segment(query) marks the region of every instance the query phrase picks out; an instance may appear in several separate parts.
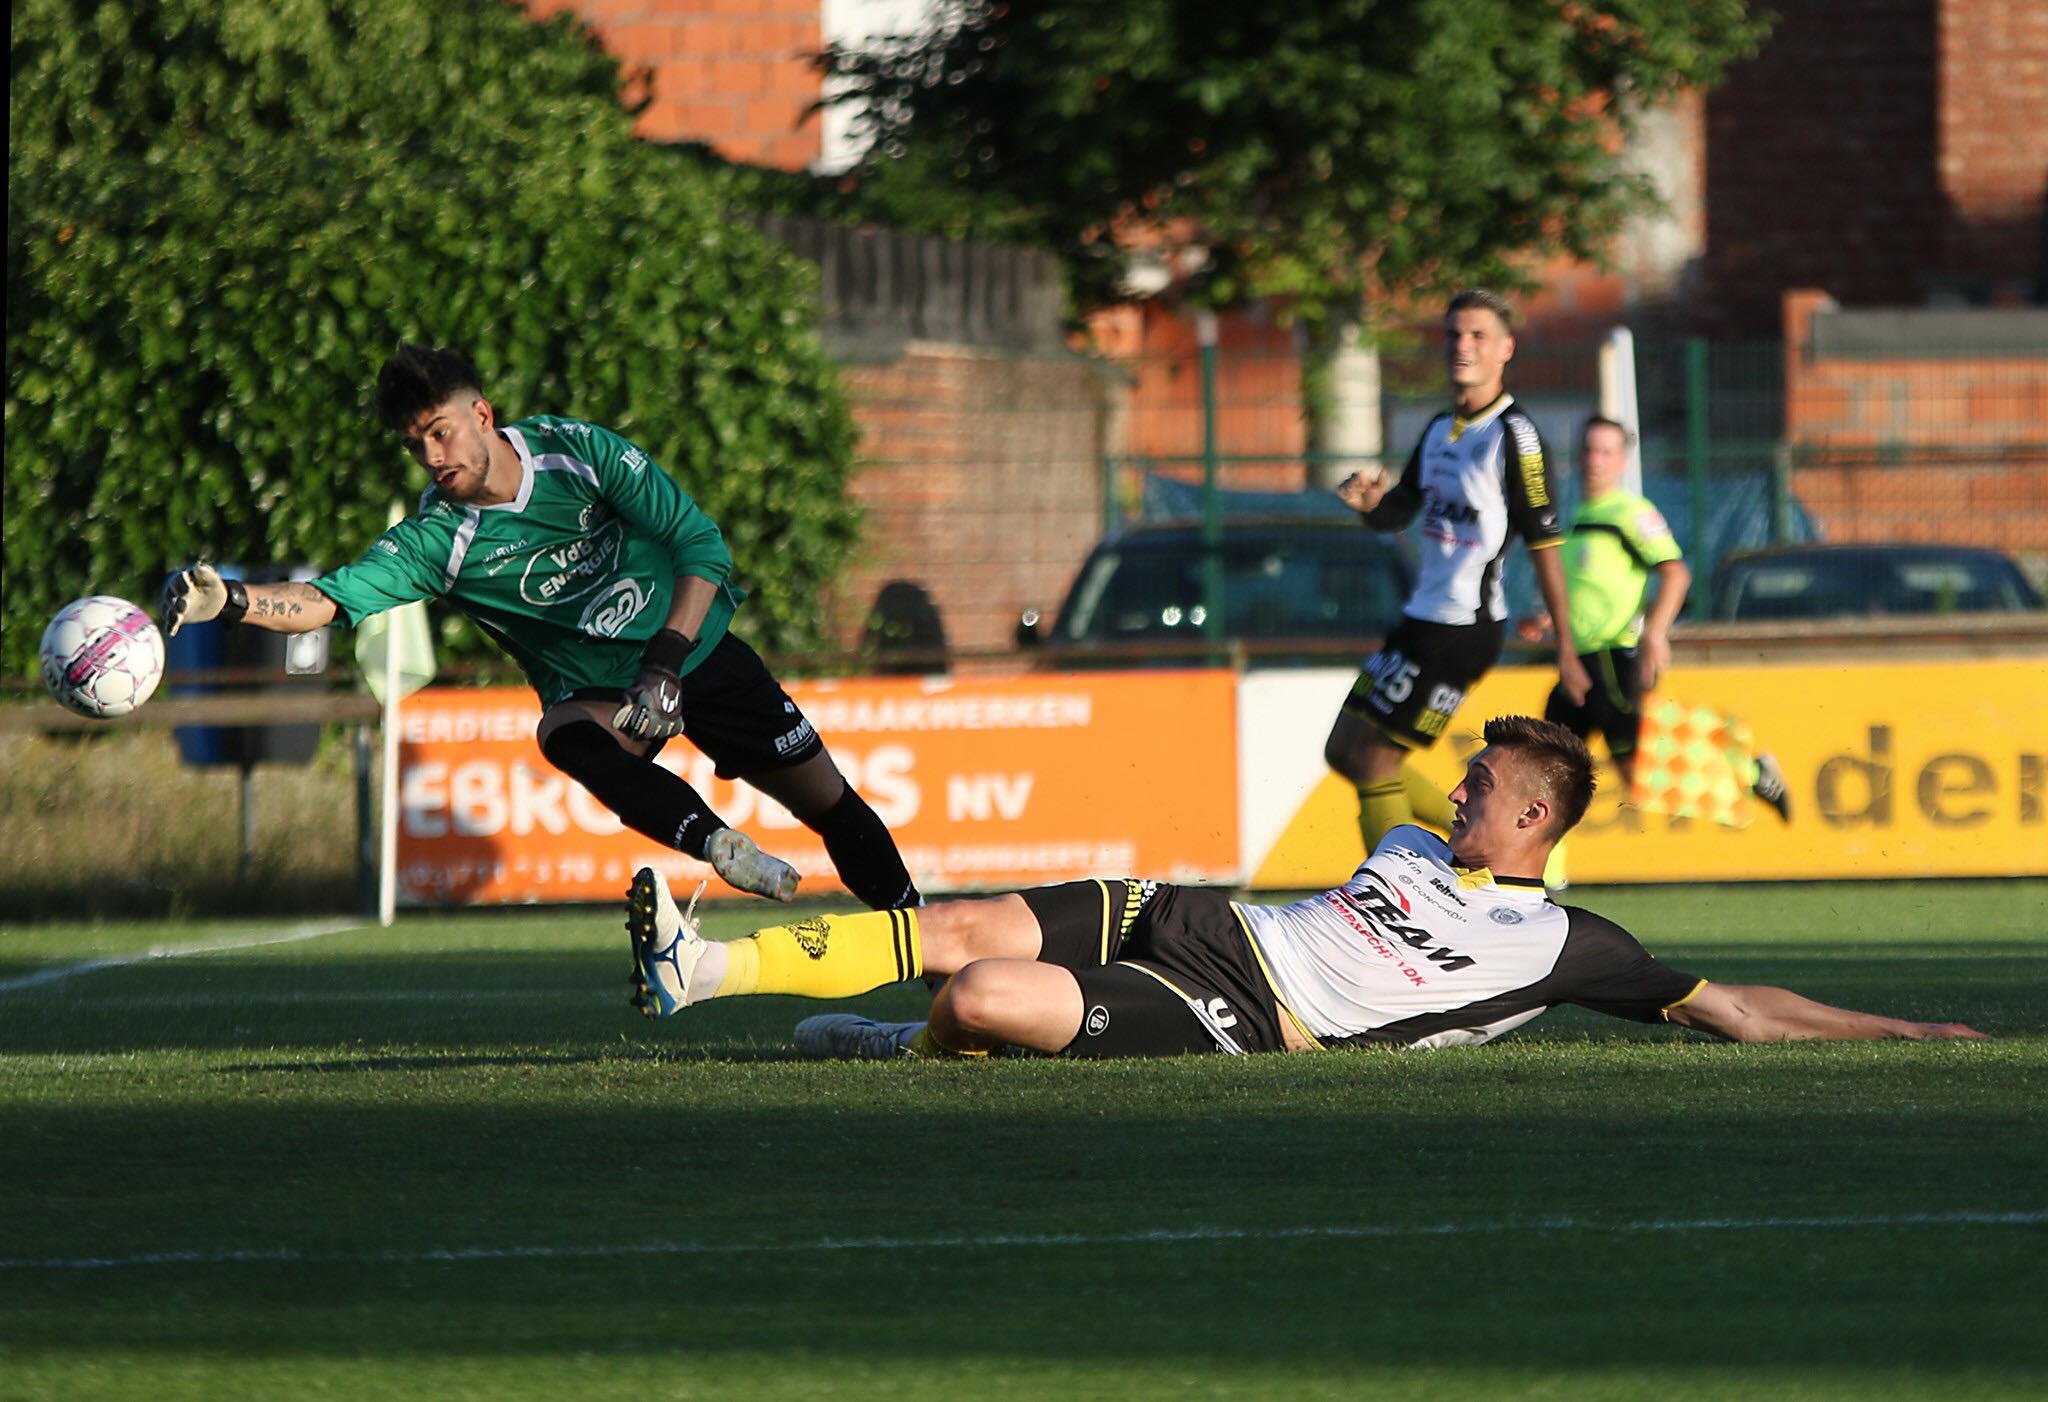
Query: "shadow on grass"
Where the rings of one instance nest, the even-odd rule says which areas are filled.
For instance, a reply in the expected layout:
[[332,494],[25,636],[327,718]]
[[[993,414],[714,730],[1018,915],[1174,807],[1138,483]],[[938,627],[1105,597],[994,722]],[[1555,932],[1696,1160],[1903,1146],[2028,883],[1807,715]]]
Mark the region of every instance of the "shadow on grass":
[[257,916],[297,917],[357,913],[361,898],[353,875],[260,871],[245,877],[215,874],[186,878],[142,879],[113,869],[43,880],[11,879],[0,892],[8,923],[19,924],[138,919],[195,920]]
[[[143,962],[85,972],[46,984],[0,992],[0,1054],[75,1054],[225,1050],[326,1053],[335,1070],[366,1068],[335,1050],[361,1047],[366,1057],[400,1055],[445,1068],[480,1047],[532,1047],[530,1061],[623,1053],[689,1060],[773,1061],[791,1056],[790,1030],[801,1017],[842,1005],[879,1018],[917,1018],[930,1001],[920,985],[897,986],[836,1005],[788,996],[717,1000],[654,1022],[629,1007],[623,951],[551,952],[478,949],[360,956],[288,945],[270,957],[215,955]],[[1837,1005],[1921,1020],[1964,1021],[1992,1034],[2041,1030],[2048,1020],[2048,948],[2019,941],[1993,941],[1931,958],[1891,958],[1856,945],[1786,947],[1766,959],[1752,951],[1671,955],[1675,966],[1721,982],[1777,984]],[[1512,1035],[1507,1041],[1674,1039],[1683,1033],[1561,1008]],[[273,1057],[247,1064],[252,1071],[287,1065]]]
[[[821,1078],[802,1105],[755,1103],[703,1078],[589,1091],[598,1103],[129,1105],[0,1111],[0,1140],[27,1161],[4,1254],[15,1261],[193,1252],[202,1259],[92,1270],[10,1269],[0,1318],[39,1355],[130,1353],[156,1358],[539,1358],[571,1354],[778,1366],[806,1359],[901,1367],[1204,1362],[1236,1368],[1509,1367],[2020,1367],[2048,1361],[2034,1314],[2039,1228],[1613,1232],[1564,1225],[1707,1218],[1898,1217],[1931,1210],[2040,1208],[2026,1171],[2042,1144],[2003,1111],[1929,1110],[1934,1070],[1909,1078],[1918,1107],[1871,1095],[1825,1109],[1775,1090],[1746,1107],[1674,1103],[1621,1069],[1597,1077],[1597,1109],[1537,1085],[1410,1097],[1325,1081],[1312,1093],[1261,1077],[1257,1109],[1226,1100],[1229,1078],[1168,1074],[1135,1084],[1111,1070],[1068,1067],[1024,1102],[973,1093],[989,1076],[933,1076],[905,1097],[894,1076]],[[1144,1241],[1153,1232],[1209,1233],[1194,1242]],[[292,1252],[292,1262],[222,1258]]]

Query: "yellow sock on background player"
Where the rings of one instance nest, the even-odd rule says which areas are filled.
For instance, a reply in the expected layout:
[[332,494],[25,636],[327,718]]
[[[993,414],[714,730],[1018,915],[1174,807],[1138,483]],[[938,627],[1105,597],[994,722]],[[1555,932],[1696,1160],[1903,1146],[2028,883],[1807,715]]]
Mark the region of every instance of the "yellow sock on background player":
[[1402,824],[1421,823],[1448,837],[1454,809],[1444,791],[1425,777],[1411,764],[1404,763],[1396,778],[1359,786],[1361,834],[1369,854],[1389,830]]
[[1389,830],[1412,821],[1414,816],[1401,779],[1395,778],[1359,786],[1357,790],[1360,804],[1359,825],[1366,852],[1370,854]]

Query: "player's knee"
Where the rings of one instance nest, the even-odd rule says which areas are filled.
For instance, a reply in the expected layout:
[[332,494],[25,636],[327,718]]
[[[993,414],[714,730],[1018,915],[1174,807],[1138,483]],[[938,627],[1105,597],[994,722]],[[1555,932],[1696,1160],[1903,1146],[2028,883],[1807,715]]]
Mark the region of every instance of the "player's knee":
[[1324,752],[1325,762],[1332,770],[1356,783],[1366,781],[1366,761],[1369,744],[1367,740],[1355,734],[1346,734],[1344,727],[1332,732],[1326,741]]
[[1003,1031],[1006,1010],[1013,1010],[1016,1001],[1000,968],[985,961],[968,965],[952,976],[940,996],[950,1020],[959,1030],[979,1036],[997,1035]]
[[550,718],[545,716],[537,730],[537,739],[543,755],[554,767],[573,778],[584,780],[598,767],[625,754],[624,750],[606,728],[588,717],[573,716],[550,723]]

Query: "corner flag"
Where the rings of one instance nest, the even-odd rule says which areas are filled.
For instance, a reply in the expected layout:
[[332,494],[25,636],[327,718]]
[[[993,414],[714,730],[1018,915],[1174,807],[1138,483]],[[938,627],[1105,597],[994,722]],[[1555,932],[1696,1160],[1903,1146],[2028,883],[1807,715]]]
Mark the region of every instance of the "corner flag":
[[[399,702],[431,681],[436,671],[425,602],[411,602],[368,618],[356,629],[355,653],[364,682],[382,705],[382,800],[380,804],[379,909],[380,924],[389,928],[395,917],[397,874],[396,856],[399,797]],[[393,507],[392,524],[403,518],[403,508]]]

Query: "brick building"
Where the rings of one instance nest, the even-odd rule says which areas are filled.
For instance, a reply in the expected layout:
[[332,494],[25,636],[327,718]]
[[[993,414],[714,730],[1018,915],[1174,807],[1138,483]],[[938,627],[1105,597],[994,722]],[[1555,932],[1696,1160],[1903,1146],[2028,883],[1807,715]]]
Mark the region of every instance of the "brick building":
[[[1657,184],[1668,206],[1624,233],[1605,269],[1557,260],[1539,267],[1540,290],[1523,301],[1528,347],[1582,346],[1619,322],[1656,334],[1774,342],[1787,333],[1786,289],[1818,288],[1842,308],[2007,305],[2043,298],[2048,274],[2048,2],[2028,0],[1770,0],[1776,26],[1760,52],[1717,87],[1645,115],[1625,158]],[[1195,338],[1189,324],[1156,302],[1102,317],[1096,340],[1129,373],[1108,378],[1043,341],[1023,346],[946,319],[942,335],[842,336],[836,344],[864,433],[863,466],[853,491],[868,512],[869,540],[838,604],[849,636],[883,584],[913,579],[938,602],[953,646],[1000,646],[1017,606],[1051,603],[1096,532],[1107,456],[1189,458],[1200,450]],[[843,116],[812,110],[825,89],[809,57],[834,39],[852,41],[916,28],[929,0],[524,0],[536,16],[574,10],[622,62],[649,99],[638,128],[651,141],[705,141],[727,158],[787,169],[834,169],[852,156]],[[1820,406],[1923,393],[1931,374],[1839,358],[1822,367],[1787,355],[1785,438],[1813,467],[1800,478],[1825,526],[1850,535],[1883,536],[1899,513],[1852,507],[1906,483],[1896,474],[1875,487],[1861,428],[1828,423]],[[1307,446],[1292,332],[1257,308],[1223,318],[1222,451],[1282,463],[1240,485],[1292,486],[1287,460]],[[2026,389],[2003,396],[1995,421],[2007,447],[2048,444],[2048,404]],[[2019,507],[2025,550],[2043,550],[2020,471],[2041,471],[2023,452],[1969,492]],[[1928,449],[1935,430],[1920,421],[1897,442]],[[2033,372],[2005,365],[1999,383],[2034,385]]]
[[1798,286],[1824,289],[1845,307],[1967,302],[2009,304],[2042,296],[2044,205],[2048,198],[2048,6],[2037,0],[1862,0],[1851,8],[1831,0],[1771,0],[1778,20],[1764,49],[1706,97],[1701,183],[1705,216],[1699,282],[1689,297],[1692,324],[1713,333],[1765,340],[1780,333],[1780,294]]

